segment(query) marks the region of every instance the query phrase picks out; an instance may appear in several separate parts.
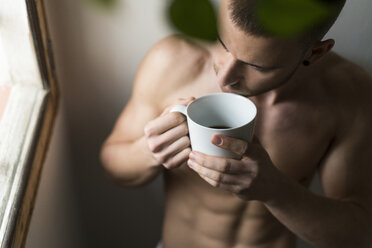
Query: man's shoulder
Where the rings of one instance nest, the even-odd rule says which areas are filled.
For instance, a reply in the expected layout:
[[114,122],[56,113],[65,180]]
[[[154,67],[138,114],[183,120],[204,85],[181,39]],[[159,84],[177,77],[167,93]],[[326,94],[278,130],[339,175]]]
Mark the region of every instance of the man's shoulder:
[[326,91],[327,95],[332,103],[334,114],[338,115],[339,124],[344,123],[343,127],[347,128],[355,122],[372,124],[372,117],[370,110],[372,107],[372,81],[370,75],[360,66],[334,53],[329,56],[329,66],[324,70],[327,70],[326,77],[327,84]]
[[328,56],[327,60],[327,66],[324,68],[325,72],[325,79],[327,85],[330,90],[327,92],[332,92],[340,97],[345,97],[356,100],[366,100],[372,98],[372,81],[370,75],[360,66],[350,61],[335,53],[333,53]]
[[329,71],[329,75],[336,79],[350,82],[354,81],[365,82],[372,80],[371,79],[368,73],[359,65],[335,53],[331,53],[329,57],[330,65],[327,69]]
[[186,86],[200,76],[209,58],[209,51],[207,45],[180,35],[172,35],[161,40],[154,45],[147,54],[139,68],[135,82],[135,91],[140,93],[142,97],[152,98],[154,101],[158,101],[167,97],[177,91]]
[[149,55],[159,55],[164,56],[168,59],[173,61],[174,60],[180,60],[184,61],[186,59],[194,59],[204,55],[208,52],[206,43],[201,41],[196,40],[186,36],[180,35],[171,35],[164,38],[155,44],[150,50]]
[[208,50],[204,47],[202,43],[199,43],[191,39],[178,35],[173,35],[163,39],[153,46],[145,58],[145,62],[147,65],[143,73],[151,73],[153,78],[155,77],[165,83],[164,81],[170,84],[182,84],[182,82],[186,82],[198,76],[199,75],[209,56]]

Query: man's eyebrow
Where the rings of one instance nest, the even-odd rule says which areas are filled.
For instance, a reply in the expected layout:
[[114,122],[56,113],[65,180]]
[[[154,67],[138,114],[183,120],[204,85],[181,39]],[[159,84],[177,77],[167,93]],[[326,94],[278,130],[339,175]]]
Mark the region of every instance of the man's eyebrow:
[[[243,63],[244,64],[248,65],[261,69],[266,70],[275,69],[278,67],[268,67],[262,66],[247,62],[239,60],[239,62]],[[227,47],[226,46],[223,42],[219,35],[217,37],[218,40],[224,48],[228,51]]]

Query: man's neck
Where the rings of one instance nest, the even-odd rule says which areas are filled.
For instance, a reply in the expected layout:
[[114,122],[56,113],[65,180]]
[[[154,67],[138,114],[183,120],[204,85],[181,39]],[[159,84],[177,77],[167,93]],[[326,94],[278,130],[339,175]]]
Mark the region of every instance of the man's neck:
[[273,106],[280,103],[293,99],[298,96],[300,92],[301,92],[306,88],[309,77],[311,73],[311,67],[305,67],[299,64],[299,66],[292,76],[284,84],[277,88],[261,94],[259,95],[250,97],[250,99],[258,103],[263,104],[267,106]]

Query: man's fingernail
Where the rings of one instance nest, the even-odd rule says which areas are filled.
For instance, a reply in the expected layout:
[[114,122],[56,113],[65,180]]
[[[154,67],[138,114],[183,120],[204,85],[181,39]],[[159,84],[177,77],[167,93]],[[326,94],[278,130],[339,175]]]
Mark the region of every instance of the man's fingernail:
[[214,137],[213,135],[212,142],[212,143],[219,146],[222,145],[222,141],[221,137],[215,135]]
[[189,158],[192,160],[195,160],[196,156],[194,152],[192,152],[189,154]]
[[189,167],[194,167],[194,162],[192,160],[188,160],[187,163]]

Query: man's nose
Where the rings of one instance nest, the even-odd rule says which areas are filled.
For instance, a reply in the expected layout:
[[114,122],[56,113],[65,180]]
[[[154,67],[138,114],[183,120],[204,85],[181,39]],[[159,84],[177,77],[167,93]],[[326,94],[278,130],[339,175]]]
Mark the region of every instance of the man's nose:
[[231,56],[220,69],[218,75],[217,75],[220,85],[224,86],[236,84],[237,82],[241,80],[241,76],[239,68],[240,66],[239,61],[235,58]]

